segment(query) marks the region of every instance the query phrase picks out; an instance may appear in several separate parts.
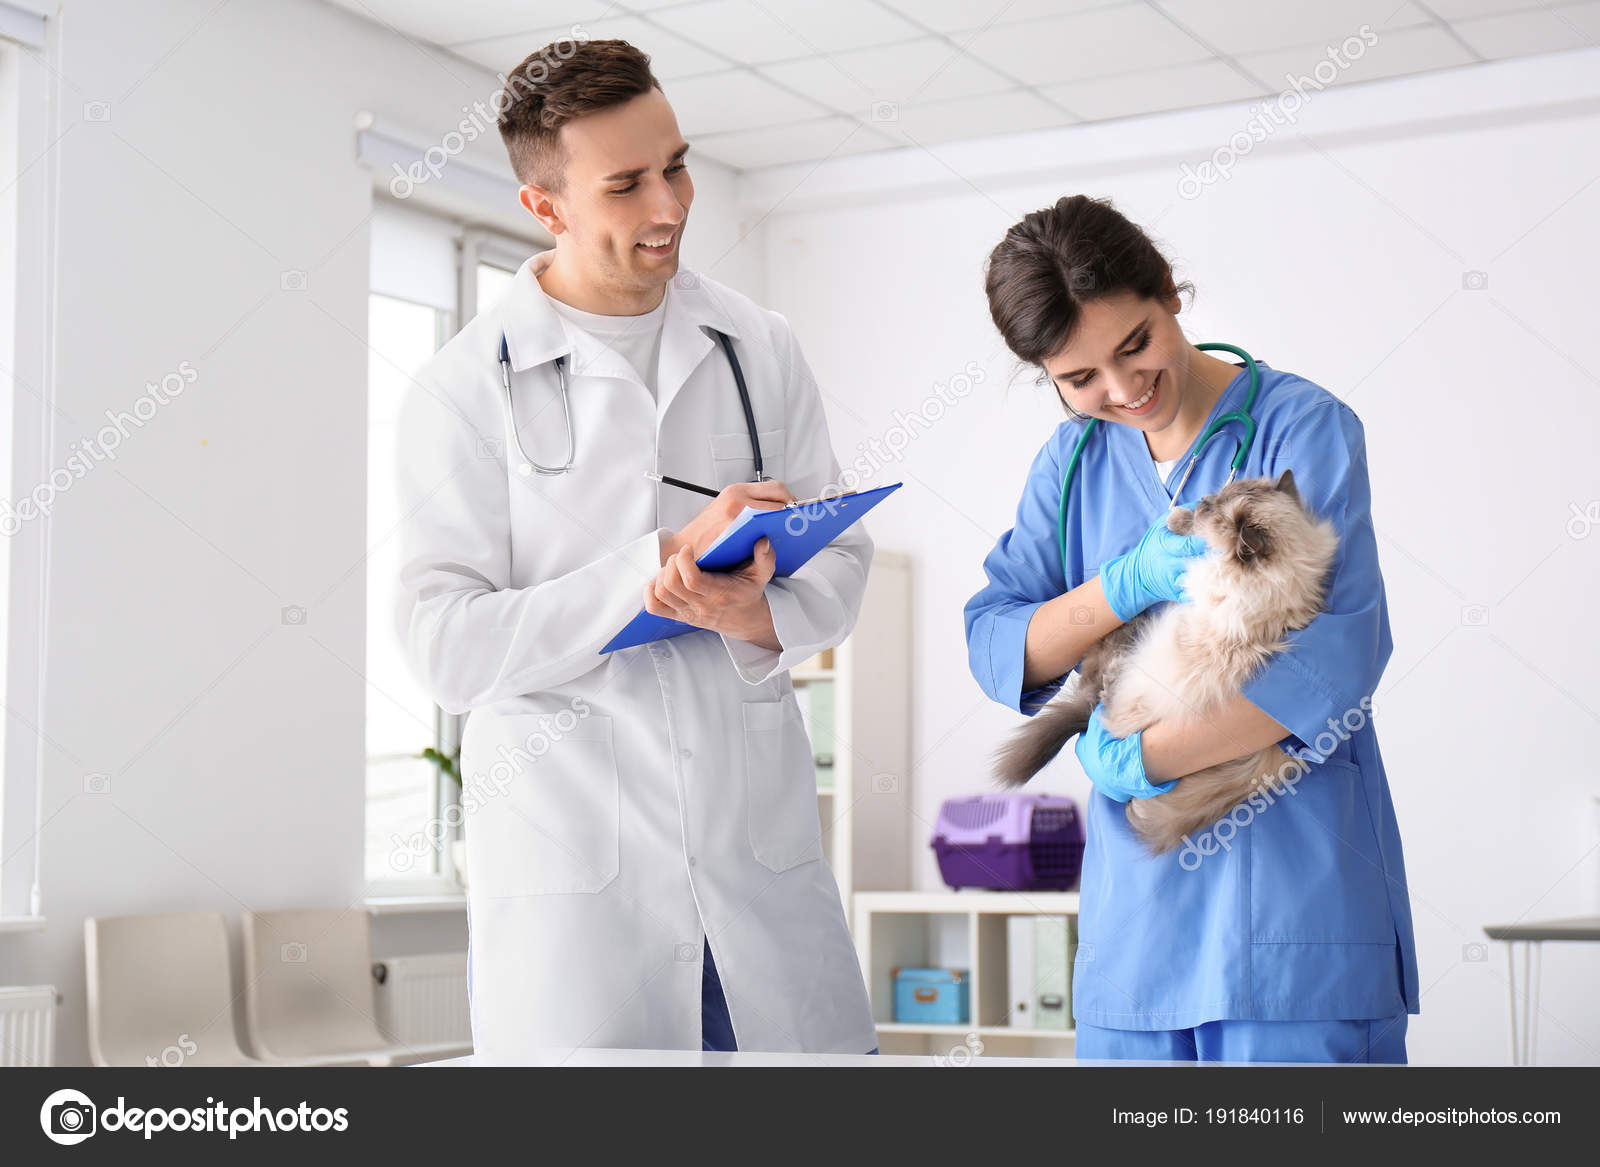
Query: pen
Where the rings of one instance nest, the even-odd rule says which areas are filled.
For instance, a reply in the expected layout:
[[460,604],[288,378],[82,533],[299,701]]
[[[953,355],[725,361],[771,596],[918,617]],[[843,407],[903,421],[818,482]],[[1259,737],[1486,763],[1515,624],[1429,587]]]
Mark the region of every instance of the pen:
[[646,477],[659,482],[713,497],[718,497],[720,493],[718,490],[699,485],[673,477],[646,471]]

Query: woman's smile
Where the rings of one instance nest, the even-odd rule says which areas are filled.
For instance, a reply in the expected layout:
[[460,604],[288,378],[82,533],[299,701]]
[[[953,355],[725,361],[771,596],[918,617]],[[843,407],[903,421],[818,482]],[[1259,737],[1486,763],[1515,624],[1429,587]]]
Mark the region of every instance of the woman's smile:
[[1112,406],[1124,414],[1131,416],[1145,416],[1153,410],[1159,401],[1162,374],[1158,373],[1156,380],[1152,382],[1151,386],[1142,396],[1127,404],[1117,404]]

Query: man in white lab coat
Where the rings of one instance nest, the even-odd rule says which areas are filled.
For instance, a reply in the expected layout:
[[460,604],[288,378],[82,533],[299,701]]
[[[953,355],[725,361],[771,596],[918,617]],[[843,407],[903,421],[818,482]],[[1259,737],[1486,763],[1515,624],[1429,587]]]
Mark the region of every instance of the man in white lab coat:
[[[676,119],[643,54],[620,40],[546,46],[513,73],[499,121],[526,208],[556,238],[556,247],[525,262],[508,294],[468,323],[417,375],[399,422],[402,561],[398,626],[412,666],[442,709],[469,715],[460,752],[468,858],[471,1010],[475,1049],[482,1062],[522,1063],[538,1049],[588,1046],[865,1053],[876,1046],[875,1028],[837,887],[822,854],[812,754],[787,670],[848,635],[860,607],[873,545],[857,525],[788,578],[776,578],[766,542],[743,572],[701,575],[693,562],[741,509],[820,495],[838,476],[817,386],[784,319],[708,277],[680,268],[678,253],[694,192]],[[602,656],[600,649],[642,606],[702,630]],[[730,363],[715,332],[728,335],[743,368],[766,477],[757,484],[750,430]],[[715,500],[649,479],[650,471],[721,489]]]

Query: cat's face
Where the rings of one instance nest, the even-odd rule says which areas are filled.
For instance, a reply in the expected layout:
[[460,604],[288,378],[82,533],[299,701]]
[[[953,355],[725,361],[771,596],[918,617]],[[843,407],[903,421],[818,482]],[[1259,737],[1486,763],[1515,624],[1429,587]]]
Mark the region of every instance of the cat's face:
[[1206,539],[1210,546],[1242,567],[1257,568],[1270,562],[1281,549],[1278,544],[1282,537],[1303,527],[1308,518],[1293,480],[1292,471],[1285,470],[1275,483],[1268,479],[1237,480],[1201,500],[1193,507],[1192,532]]

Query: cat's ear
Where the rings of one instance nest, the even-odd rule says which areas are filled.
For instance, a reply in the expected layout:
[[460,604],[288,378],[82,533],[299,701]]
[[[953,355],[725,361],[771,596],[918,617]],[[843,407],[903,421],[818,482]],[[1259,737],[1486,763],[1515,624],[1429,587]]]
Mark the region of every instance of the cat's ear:
[[1265,554],[1269,546],[1270,538],[1268,531],[1265,527],[1246,519],[1241,519],[1238,525],[1237,534],[1236,557],[1241,562],[1248,563]]
[[1279,477],[1275,485],[1275,489],[1287,494],[1297,502],[1301,501],[1301,497],[1295,485],[1292,470],[1286,468]]
[[1192,533],[1194,525],[1194,515],[1191,509],[1184,507],[1176,507],[1169,511],[1166,522],[1168,529],[1174,533],[1182,535],[1187,535]]

